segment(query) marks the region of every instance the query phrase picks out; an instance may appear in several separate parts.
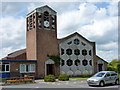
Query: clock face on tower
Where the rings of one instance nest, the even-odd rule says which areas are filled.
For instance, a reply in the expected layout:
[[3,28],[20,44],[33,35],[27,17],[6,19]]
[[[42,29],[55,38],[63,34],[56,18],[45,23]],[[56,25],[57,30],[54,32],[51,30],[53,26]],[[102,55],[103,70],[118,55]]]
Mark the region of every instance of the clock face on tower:
[[48,21],[44,21],[44,25],[45,27],[49,27],[49,22]]

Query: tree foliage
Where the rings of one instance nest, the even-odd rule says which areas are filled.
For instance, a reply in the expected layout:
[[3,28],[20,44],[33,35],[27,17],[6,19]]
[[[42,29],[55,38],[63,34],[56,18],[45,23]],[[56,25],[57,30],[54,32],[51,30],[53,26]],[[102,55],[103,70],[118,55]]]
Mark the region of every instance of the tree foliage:
[[60,56],[58,55],[46,55],[55,62],[55,65],[60,65]]
[[118,73],[120,73],[120,62],[117,66]]
[[109,63],[107,69],[107,70],[112,71],[119,72],[120,69],[117,68],[119,68],[120,60],[115,59],[110,62]]

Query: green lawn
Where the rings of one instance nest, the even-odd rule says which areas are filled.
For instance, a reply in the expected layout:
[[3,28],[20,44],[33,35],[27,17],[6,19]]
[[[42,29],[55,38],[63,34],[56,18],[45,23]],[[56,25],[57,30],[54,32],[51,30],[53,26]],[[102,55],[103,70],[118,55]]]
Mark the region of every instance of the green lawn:
[[90,77],[82,77],[84,76],[80,77],[82,76],[78,76],[76,77],[70,77],[70,79],[85,79],[85,80],[89,78]]

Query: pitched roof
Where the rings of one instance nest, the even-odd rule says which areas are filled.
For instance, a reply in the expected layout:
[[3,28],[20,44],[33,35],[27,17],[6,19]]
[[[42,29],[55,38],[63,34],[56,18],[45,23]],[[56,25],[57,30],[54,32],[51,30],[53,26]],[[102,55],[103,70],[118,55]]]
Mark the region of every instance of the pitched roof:
[[92,44],[96,42],[92,42],[88,40],[84,37],[78,33],[76,32],[72,34],[67,36],[68,37],[66,37],[59,39],[58,38],[58,43],[60,43],[72,37],[77,35],[92,45],[94,45]]
[[97,55],[96,56],[96,57],[105,62],[107,63],[109,63]]
[[26,49],[23,49],[16,51],[9,54],[8,55],[7,57],[15,57],[20,55],[24,53],[26,53]]
[[9,54],[7,54],[9,55],[1,59],[3,60],[7,60],[7,58],[11,58],[21,55],[21,54],[26,53],[26,49],[20,49],[22,50],[18,50]]

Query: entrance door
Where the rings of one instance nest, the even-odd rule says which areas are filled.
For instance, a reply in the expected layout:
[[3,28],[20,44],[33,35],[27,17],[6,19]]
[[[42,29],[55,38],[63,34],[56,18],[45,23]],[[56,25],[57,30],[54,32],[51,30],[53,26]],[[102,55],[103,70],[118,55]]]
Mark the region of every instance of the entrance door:
[[98,70],[99,72],[103,70],[102,69],[103,64],[98,64]]
[[46,70],[47,68],[46,72],[47,70],[47,75],[54,75],[54,64],[46,64],[47,66]]

